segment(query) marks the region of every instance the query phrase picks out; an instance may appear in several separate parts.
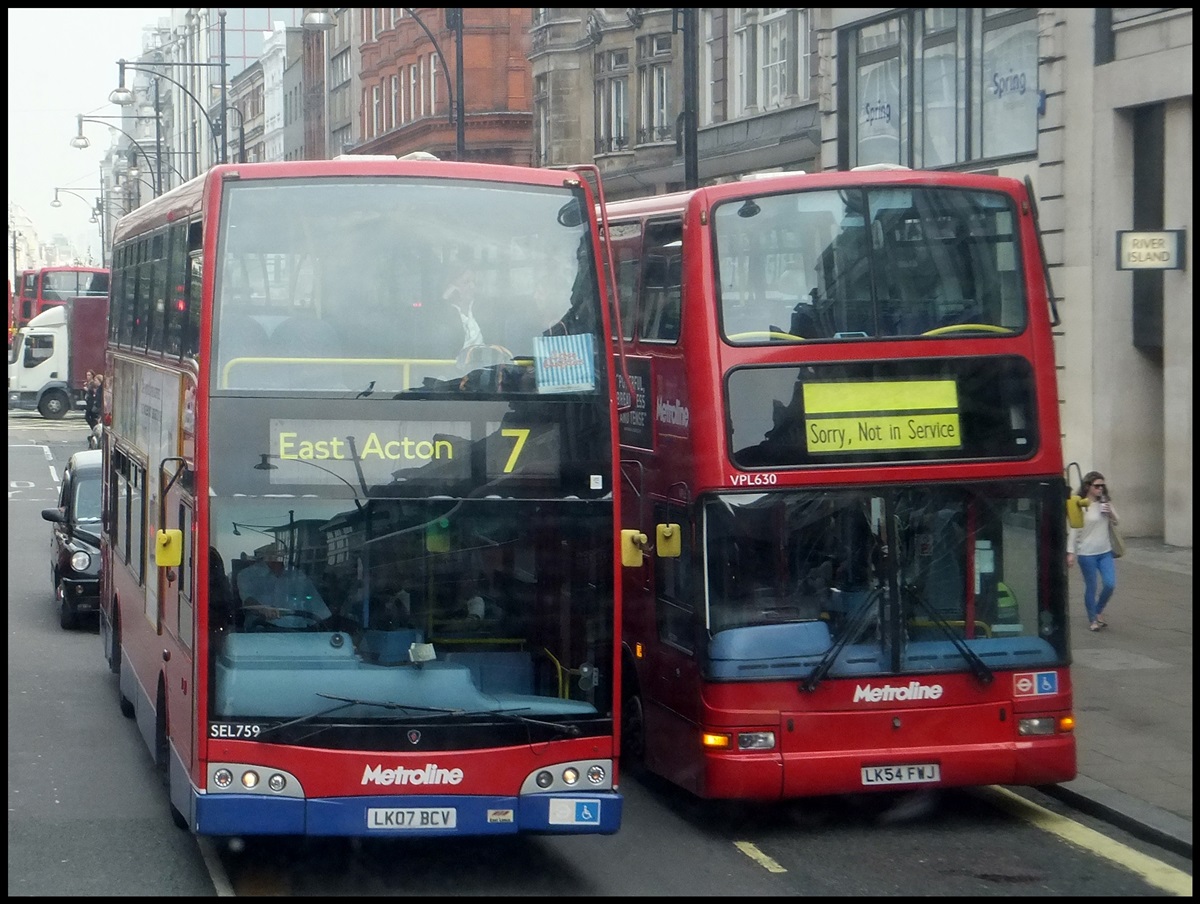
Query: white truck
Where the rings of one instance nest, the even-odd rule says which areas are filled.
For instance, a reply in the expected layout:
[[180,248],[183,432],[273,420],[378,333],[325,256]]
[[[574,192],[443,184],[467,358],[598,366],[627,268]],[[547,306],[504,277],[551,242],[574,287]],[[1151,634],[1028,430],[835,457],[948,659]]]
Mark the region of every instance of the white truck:
[[104,372],[107,331],[108,300],[107,296],[80,296],[48,309],[31,319],[18,333],[10,350],[8,370],[8,409],[36,410],[46,419],[60,419],[68,412],[83,405],[86,388],[85,377],[87,371]]

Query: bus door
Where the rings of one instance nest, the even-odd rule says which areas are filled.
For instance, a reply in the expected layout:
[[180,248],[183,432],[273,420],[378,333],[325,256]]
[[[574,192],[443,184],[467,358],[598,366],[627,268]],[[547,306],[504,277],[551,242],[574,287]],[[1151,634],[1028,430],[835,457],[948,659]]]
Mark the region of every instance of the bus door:
[[[166,698],[168,735],[177,753],[190,771],[194,757],[194,588],[194,466],[179,455],[182,440],[183,380],[177,375],[150,369],[141,372],[141,398],[144,412],[157,408],[158,431],[146,431],[150,469],[147,491],[153,494],[148,512],[154,528],[147,532],[152,560],[146,582],[147,614],[156,624],[163,655],[162,671]],[[165,536],[178,546],[165,550],[160,544]]]
[[647,669],[643,700],[647,730],[646,762],[651,768],[685,787],[694,788],[700,754],[699,733],[703,710],[697,655],[702,627],[702,608],[695,592],[701,584],[694,579],[693,547],[688,509],[681,504],[655,504],[651,529],[660,524],[679,524],[681,545],[679,557],[652,555],[653,570],[652,589],[656,634],[653,645],[654,653]]

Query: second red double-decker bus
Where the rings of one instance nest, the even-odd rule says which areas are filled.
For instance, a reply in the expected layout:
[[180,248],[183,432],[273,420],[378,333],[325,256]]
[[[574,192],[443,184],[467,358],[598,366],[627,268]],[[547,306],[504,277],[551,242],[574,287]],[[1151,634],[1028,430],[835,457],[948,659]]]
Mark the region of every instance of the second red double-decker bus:
[[10,314],[10,334],[27,324],[29,320],[51,307],[63,304],[69,299],[82,296],[108,296],[110,271],[106,268],[71,265],[27,269],[22,272],[19,292],[14,294],[11,300],[14,307]]
[[624,621],[624,752],[653,771],[703,797],[765,800],[852,792],[1006,783],[1035,785],[1072,779],[1076,770],[1064,553],[1064,485],[1048,298],[1031,194],[1014,179],[948,173],[854,172],[779,175],[609,205],[609,234],[619,270],[631,383],[643,403],[621,415],[627,555]]
[[108,359],[101,636],[119,682],[122,711],[134,718],[168,782],[173,817],[199,834],[393,836],[616,832],[622,819],[615,746],[619,694],[619,590],[613,361],[593,189],[575,172],[474,164],[352,157],[329,161],[219,166],[124,217],[116,227]]

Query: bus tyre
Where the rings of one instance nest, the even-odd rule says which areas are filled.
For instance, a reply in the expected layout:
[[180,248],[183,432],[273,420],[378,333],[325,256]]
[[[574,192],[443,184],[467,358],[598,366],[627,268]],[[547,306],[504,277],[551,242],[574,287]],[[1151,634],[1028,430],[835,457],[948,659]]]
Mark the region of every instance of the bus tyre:
[[57,390],[52,390],[45,393],[39,401],[38,406],[39,413],[46,419],[62,419],[70,408],[70,400],[64,392]]
[[645,728],[644,709],[640,695],[635,692],[625,697],[622,704],[621,725],[621,766],[632,773],[644,769],[645,745]]
[[163,778],[164,784],[168,784],[169,770],[169,746],[167,733],[168,725],[165,688],[160,677],[156,701],[154,763]]

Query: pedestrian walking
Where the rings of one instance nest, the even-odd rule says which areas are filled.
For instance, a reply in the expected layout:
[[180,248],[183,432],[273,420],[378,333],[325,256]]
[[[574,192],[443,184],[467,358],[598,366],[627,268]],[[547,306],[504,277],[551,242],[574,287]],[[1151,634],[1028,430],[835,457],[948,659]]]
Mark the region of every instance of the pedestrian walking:
[[98,393],[94,371],[88,370],[85,375],[84,390],[84,415],[89,428],[94,428],[99,418],[99,406],[95,399]]
[[85,392],[85,419],[89,426],[88,443],[89,448],[95,449],[100,447],[104,398],[104,374],[94,374],[91,378],[88,388]]
[[1082,498],[1083,526],[1069,528],[1067,562],[1070,568],[1078,561],[1083,578],[1085,607],[1091,631],[1099,631],[1109,626],[1104,614],[1116,587],[1115,558],[1111,531],[1120,521],[1110,500],[1104,476],[1099,471],[1091,471],[1084,475],[1078,494]]

